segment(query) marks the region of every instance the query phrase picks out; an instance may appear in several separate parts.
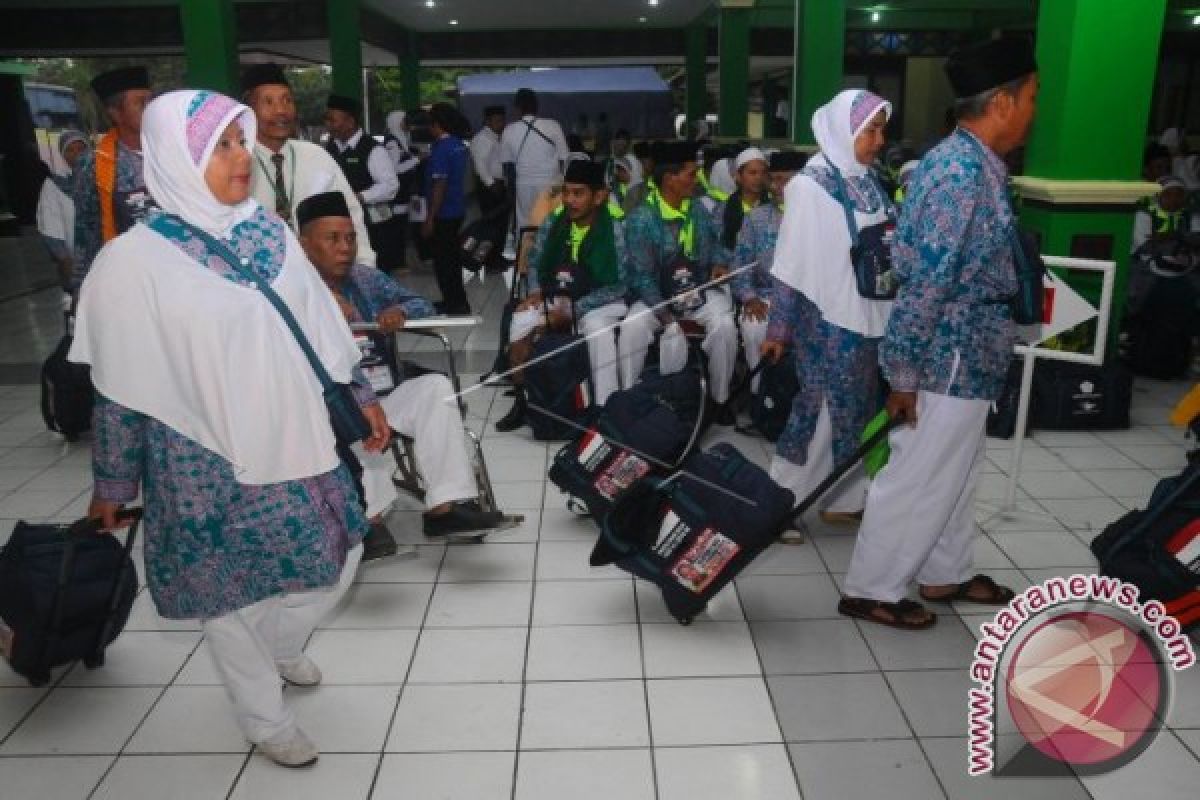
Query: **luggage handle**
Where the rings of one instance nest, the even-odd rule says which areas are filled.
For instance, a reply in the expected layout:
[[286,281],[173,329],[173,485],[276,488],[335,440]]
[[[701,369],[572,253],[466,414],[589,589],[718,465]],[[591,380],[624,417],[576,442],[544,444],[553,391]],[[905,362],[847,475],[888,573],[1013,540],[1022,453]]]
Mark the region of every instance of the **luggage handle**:
[[906,421],[902,416],[890,417],[884,426],[877,431],[859,446],[846,462],[838,466],[807,496],[789,513],[789,523],[795,522],[817,502],[821,496],[840,480],[844,475],[865,458],[867,454],[877,446],[897,427]]
[[[65,603],[64,596],[73,574],[77,543],[82,539],[102,533],[101,520],[94,518],[84,518],[71,525],[66,534],[66,541],[56,589],[49,616],[50,622],[47,636],[43,638],[42,650],[38,663],[45,666],[60,635]],[[118,510],[117,515],[118,521],[131,521],[122,551],[121,562],[108,596],[105,612],[105,621],[99,627],[98,636],[90,652],[93,660],[102,653],[112,616],[118,601],[119,590],[127,568],[137,533],[137,529],[143,515],[143,508]]]

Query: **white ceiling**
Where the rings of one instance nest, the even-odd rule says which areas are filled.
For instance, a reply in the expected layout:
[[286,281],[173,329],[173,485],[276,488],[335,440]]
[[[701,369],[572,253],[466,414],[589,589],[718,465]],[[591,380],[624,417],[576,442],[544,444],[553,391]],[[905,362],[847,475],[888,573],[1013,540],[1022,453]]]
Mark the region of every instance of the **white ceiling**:
[[[685,25],[716,4],[715,0],[659,0],[656,7],[650,6],[650,0],[436,0],[434,9],[427,8],[424,0],[364,0],[366,4],[406,27],[418,31],[487,30],[518,29],[620,29],[640,26],[678,28]],[[458,20],[457,26],[450,25],[450,20]],[[640,24],[639,17],[645,17],[647,21]]]

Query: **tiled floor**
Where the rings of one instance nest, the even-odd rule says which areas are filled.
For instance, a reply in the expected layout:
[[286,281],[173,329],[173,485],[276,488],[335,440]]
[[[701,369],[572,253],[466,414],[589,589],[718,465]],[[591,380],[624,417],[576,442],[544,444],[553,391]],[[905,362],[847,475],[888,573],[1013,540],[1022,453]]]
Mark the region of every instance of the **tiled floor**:
[[[0,799],[71,800],[78,798],[292,798],[443,800],[792,800],[984,798],[1196,798],[1200,781],[1200,671],[1181,674],[1172,724],[1143,758],[1113,775],[1084,779],[969,779],[965,772],[965,691],[978,609],[949,611],[933,631],[915,636],[839,618],[835,599],[854,544],[852,534],[815,525],[811,542],[770,549],[688,629],[672,622],[656,590],[615,570],[587,567],[593,529],[567,511],[560,494],[542,480],[550,447],[519,435],[498,436],[490,426],[510,402],[492,389],[470,394],[471,425],[485,434],[485,448],[502,503],[527,515],[526,525],[480,546],[422,545],[419,560],[365,566],[347,603],[314,636],[308,648],[327,678],[319,689],[286,691],[301,721],[323,750],[318,766],[302,773],[278,769],[252,752],[235,727],[196,624],[161,621],[143,592],[128,627],[101,670],[67,669],[49,690],[34,690],[0,665]],[[1026,448],[1017,516],[993,517],[1005,485],[1010,443],[990,440],[978,516],[985,530],[976,550],[978,565],[1015,586],[1093,565],[1086,545],[1098,528],[1145,500],[1154,483],[1183,465],[1184,439],[1165,423],[1168,409],[1185,386],[1147,383],[1137,385],[1134,430],[1116,433],[1036,434]],[[34,386],[0,387],[0,539],[18,517],[71,521],[87,504],[87,445],[66,445],[42,429]],[[720,432],[762,463],[769,455],[763,441]],[[400,511],[391,522],[414,540],[413,511]]]

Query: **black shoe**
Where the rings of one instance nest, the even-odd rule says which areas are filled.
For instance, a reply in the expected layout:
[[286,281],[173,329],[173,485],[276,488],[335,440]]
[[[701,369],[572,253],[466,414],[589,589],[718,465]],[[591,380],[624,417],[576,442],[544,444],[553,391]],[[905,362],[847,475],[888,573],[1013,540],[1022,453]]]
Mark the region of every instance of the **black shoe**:
[[487,512],[480,510],[477,503],[459,502],[451,505],[450,510],[441,514],[433,515],[427,513],[423,515],[423,532],[426,537],[443,537],[456,534],[485,533],[504,524],[506,520],[505,515],[499,511]]
[[398,551],[398,544],[388,528],[383,523],[371,523],[369,533],[363,538],[363,548],[362,563],[390,557],[396,555]]
[[508,413],[495,423],[496,431],[505,433],[514,431],[526,424],[526,401],[523,389],[517,387],[514,391],[514,404]]
[[736,415],[728,403],[713,403],[710,409],[711,419],[714,424],[727,427],[736,425],[737,420]]

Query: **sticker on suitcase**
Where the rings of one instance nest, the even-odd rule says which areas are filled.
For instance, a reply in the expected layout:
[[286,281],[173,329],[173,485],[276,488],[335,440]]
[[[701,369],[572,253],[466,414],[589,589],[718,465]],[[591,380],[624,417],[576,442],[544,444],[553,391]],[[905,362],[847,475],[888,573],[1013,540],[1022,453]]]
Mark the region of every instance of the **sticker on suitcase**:
[[618,495],[626,490],[636,481],[648,473],[650,468],[647,462],[635,454],[626,450],[621,450],[609,465],[603,470],[594,483],[594,488],[604,497],[609,500],[614,500]]
[[590,472],[594,472],[600,463],[612,453],[612,447],[598,431],[591,429],[585,433],[580,442],[578,460],[581,465]]
[[712,528],[705,528],[697,536],[692,545],[673,566],[671,573],[680,585],[694,593],[702,593],[724,570],[741,549],[737,543]]

